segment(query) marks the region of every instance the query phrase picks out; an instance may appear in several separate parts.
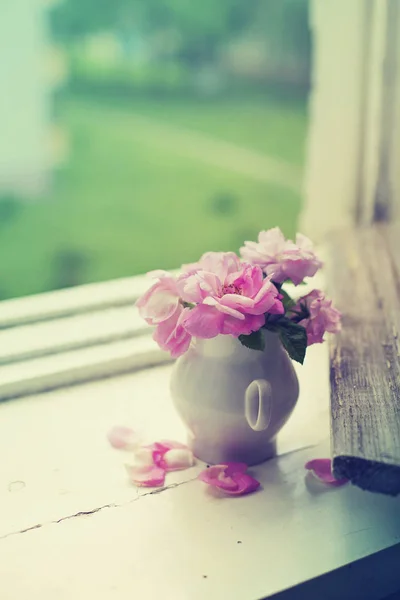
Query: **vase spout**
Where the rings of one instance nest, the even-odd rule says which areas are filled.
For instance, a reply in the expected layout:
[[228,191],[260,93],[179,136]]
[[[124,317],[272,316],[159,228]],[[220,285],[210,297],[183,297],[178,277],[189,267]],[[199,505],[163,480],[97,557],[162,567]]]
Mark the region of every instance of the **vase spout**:
[[267,429],[271,421],[272,407],[272,401],[271,386],[267,380],[263,379],[257,379],[252,381],[246,389],[244,401],[245,417],[250,427],[255,431],[263,431]]

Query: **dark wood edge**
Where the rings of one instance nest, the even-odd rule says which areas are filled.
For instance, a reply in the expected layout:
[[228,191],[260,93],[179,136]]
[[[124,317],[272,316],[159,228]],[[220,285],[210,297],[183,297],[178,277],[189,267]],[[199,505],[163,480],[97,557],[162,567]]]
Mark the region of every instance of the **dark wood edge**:
[[333,457],[333,472],[335,477],[339,479],[346,478],[353,484],[364,490],[381,493],[393,496],[400,494],[400,466],[398,465],[385,463],[385,470],[382,469],[382,463],[362,458],[350,456],[341,455]]

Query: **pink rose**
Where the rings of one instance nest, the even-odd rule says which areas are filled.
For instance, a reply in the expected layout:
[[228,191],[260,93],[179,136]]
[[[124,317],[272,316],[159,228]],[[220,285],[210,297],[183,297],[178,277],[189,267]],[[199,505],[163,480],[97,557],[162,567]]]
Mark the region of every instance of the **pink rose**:
[[[197,271],[190,270],[178,279],[178,288],[182,299],[186,302],[197,304],[194,308],[187,313],[184,320],[184,326],[191,335],[202,338],[212,338],[220,334],[230,334],[236,337],[243,334],[247,335],[261,328],[265,322],[265,313],[280,314],[284,312],[278,291],[269,278],[264,279],[261,268],[240,262],[232,253],[209,253],[206,259],[212,272],[201,269]],[[206,264],[203,258],[200,264]]]
[[179,294],[177,288],[177,282],[175,278],[171,276],[166,272],[157,272],[159,280],[144,293],[142,297],[137,300],[136,305],[142,318],[150,325],[156,325],[166,320],[174,314],[180,301]]
[[208,252],[203,255],[197,263],[182,265],[182,271],[189,273],[193,273],[201,270],[213,273],[221,279],[225,279],[228,274],[236,272],[240,269],[241,262],[238,256],[233,252]]
[[305,277],[310,277],[314,275],[323,264],[316,256],[313,250],[313,246],[311,242],[308,238],[301,234],[296,234],[296,243],[285,239],[280,229],[278,227],[265,231],[261,231],[258,237],[258,242],[246,241],[244,246],[239,250],[243,259],[252,264],[259,265],[267,275],[271,277],[271,280],[281,284],[288,279],[292,280],[296,286],[303,281]]
[[323,292],[319,290],[314,290],[299,300],[297,304],[292,310],[296,312],[302,311],[302,306],[306,307],[309,313],[309,317],[300,321],[299,324],[306,329],[309,346],[315,343],[322,343],[325,332],[334,333],[338,333],[341,328],[340,320],[341,316],[340,312],[332,306],[332,301],[326,298]]
[[184,308],[181,304],[178,304],[174,313],[167,319],[158,324],[154,333],[153,338],[163,350],[168,351],[173,358],[177,358],[186,352],[190,346],[191,336],[185,328],[184,325],[185,320],[189,312],[190,312],[188,308]]
[[182,324],[188,309],[183,306],[180,299],[177,286],[177,280],[167,273],[161,272],[157,272],[159,280],[135,303],[139,310],[140,315],[145,319],[147,323],[156,327],[153,338],[163,350],[169,351],[172,357],[175,358],[186,352],[190,344],[191,336],[184,328]]

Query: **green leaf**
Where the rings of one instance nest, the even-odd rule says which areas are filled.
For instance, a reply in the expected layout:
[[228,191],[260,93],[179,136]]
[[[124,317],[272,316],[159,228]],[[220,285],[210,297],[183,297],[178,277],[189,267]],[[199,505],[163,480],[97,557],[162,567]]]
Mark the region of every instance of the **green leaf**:
[[277,283],[279,282],[272,281],[272,282],[279,292],[281,292],[281,288],[283,284],[281,283]]
[[[263,328],[269,331],[278,333],[281,342],[291,358],[299,363],[303,364],[307,347],[307,334],[305,328],[287,317],[281,316],[269,315]],[[244,346],[252,349],[263,350],[265,345],[262,329],[247,336],[239,336],[239,339]]]
[[300,306],[299,310],[293,311],[291,311],[291,318],[292,322],[299,323],[305,319],[309,319],[310,315],[309,311],[305,303],[300,302]]
[[296,303],[284,289],[280,289],[280,294],[283,296],[282,301],[285,311],[286,312],[292,308],[296,305]]
[[265,316],[266,318],[264,326],[263,324],[263,329],[274,332],[277,332],[279,329],[279,322],[282,317],[281,316],[273,315],[267,313]]
[[288,283],[296,286],[303,286],[307,284],[307,281],[304,280],[297,284],[293,284],[295,283],[290,279],[286,279],[284,283]]
[[239,340],[242,345],[250,349],[262,351],[265,349],[265,344],[264,333],[262,329],[259,330],[248,335],[240,335]]
[[282,318],[279,323],[278,328],[280,340],[291,358],[303,365],[307,347],[307,334],[305,328],[285,318]]
[[181,301],[181,305],[182,304],[184,308],[187,308],[191,309],[195,307],[195,304],[194,303],[190,303],[185,301]]

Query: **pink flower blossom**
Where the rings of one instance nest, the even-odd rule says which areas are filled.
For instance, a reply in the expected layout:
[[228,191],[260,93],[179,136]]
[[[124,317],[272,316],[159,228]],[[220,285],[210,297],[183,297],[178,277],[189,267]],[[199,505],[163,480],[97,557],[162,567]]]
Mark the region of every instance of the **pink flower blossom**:
[[302,306],[306,307],[309,313],[310,317],[300,321],[299,325],[303,326],[307,331],[308,345],[324,342],[324,332],[334,333],[338,333],[341,328],[340,320],[341,316],[340,312],[332,306],[332,301],[326,298],[323,292],[319,290],[314,290],[307,295],[301,298],[293,309],[294,313],[302,310]]
[[144,293],[142,297],[137,300],[136,305],[142,318],[150,325],[158,325],[171,317],[175,313],[180,301],[177,289],[177,283],[176,279],[165,272],[156,272],[159,280]]
[[[232,315],[221,312],[217,307],[202,304],[197,306],[187,314],[185,322],[185,327],[193,337],[208,339],[213,338],[220,334],[231,335],[235,337],[242,335],[248,335],[255,331],[258,331],[265,323],[265,315],[244,315],[241,313]],[[237,315],[242,314],[241,318]]]
[[136,303],[140,314],[150,325],[156,326],[153,336],[153,338],[163,350],[169,351],[172,357],[175,358],[185,353],[189,346],[191,341],[191,336],[184,328],[182,324],[184,320],[187,309],[182,305],[177,286],[177,279],[164,272],[156,272],[159,279]]
[[314,476],[320,481],[326,484],[333,486],[341,486],[349,482],[347,479],[336,479],[332,472],[332,466],[331,459],[327,458],[323,458],[319,459],[314,459],[310,461],[305,464],[305,468],[313,473]]
[[246,241],[244,246],[239,250],[243,259],[252,264],[259,265],[263,270],[274,282],[281,283],[288,279],[292,280],[296,286],[303,281],[305,277],[310,277],[314,275],[323,264],[315,255],[311,241],[303,235],[298,233],[296,236],[296,244],[290,240],[286,240],[280,229],[277,227],[266,231],[260,231],[258,238],[258,242]]
[[198,477],[203,482],[224,492],[225,494],[237,496],[251,493],[257,490],[261,484],[258,481],[246,473],[248,466],[243,463],[225,463],[227,464],[215,465],[210,467],[201,472]]
[[265,324],[265,318],[264,313],[279,314],[285,312],[277,289],[269,278],[264,279],[261,268],[240,262],[232,253],[208,253],[199,263],[213,268],[213,272],[202,269],[185,273],[178,279],[178,289],[183,301],[197,305],[185,315],[184,322],[184,327],[191,335],[202,338],[210,338],[215,337],[219,334],[230,334],[237,337],[243,334],[248,334],[259,329]]
[[203,255],[197,263],[182,265],[182,269],[184,272],[191,273],[199,271],[206,271],[214,274],[218,277],[223,280],[231,273],[237,272],[240,268],[241,261],[237,255],[233,252],[208,252]]
[[177,358],[186,352],[190,345],[191,340],[191,336],[185,328],[184,326],[184,322],[190,309],[184,307],[180,304],[178,304],[174,312],[169,318],[158,324],[154,333],[153,338],[163,350],[169,351],[172,358]]

